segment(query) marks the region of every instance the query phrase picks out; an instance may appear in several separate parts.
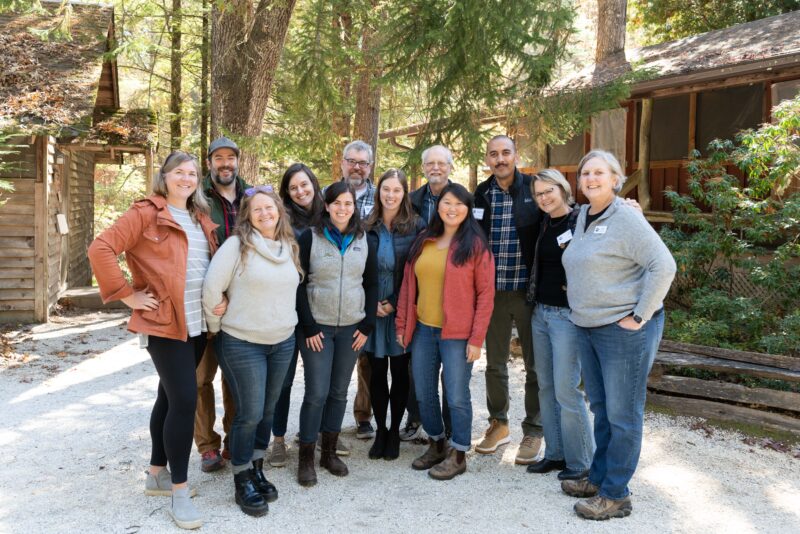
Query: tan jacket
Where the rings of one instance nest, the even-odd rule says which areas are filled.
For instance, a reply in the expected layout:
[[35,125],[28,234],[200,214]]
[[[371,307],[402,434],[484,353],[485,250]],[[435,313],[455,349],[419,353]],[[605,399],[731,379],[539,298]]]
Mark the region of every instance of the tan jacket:
[[[185,233],[169,212],[166,199],[158,195],[153,195],[145,199],[138,201],[109,228],[96,238],[89,247],[88,254],[104,302],[123,299],[140,290],[148,290],[160,302],[157,310],[133,310],[128,328],[131,332],[149,334],[172,339],[186,340],[188,335],[184,311],[184,297],[188,243]],[[198,220],[209,243],[209,250],[212,255],[218,246],[214,231],[217,226],[208,216],[199,213]],[[132,285],[127,282],[117,262],[117,257],[124,252],[133,280]]]

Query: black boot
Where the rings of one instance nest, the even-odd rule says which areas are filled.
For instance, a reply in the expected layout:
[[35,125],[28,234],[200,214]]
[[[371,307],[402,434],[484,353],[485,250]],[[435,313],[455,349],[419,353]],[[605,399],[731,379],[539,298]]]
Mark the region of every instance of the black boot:
[[275,486],[267,480],[263,472],[263,466],[264,460],[261,458],[252,462],[254,474],[253,478],[256,489],[264,498],[268,503],[273,502],[278,499],[278,492]]
[[384,460],[393,460],[399,457],[400,440],[399,429],[389,429],[386,445],[384,449]]
[[299,447],[298,478],[298,483],[302,486],[307,487],[315,485],[317,482],[317,478],[314,464],[315,446],[316,446],[315,442],[307,443],[300,442]]
[[261,494],[257,491],[253,481],[254,476],[252,468],[235,474],[234,476],[235,490],[235,500],[245,514],[256,517],[264,516],[268,511],[268,503]]
[[385,452],[386,442],[387,444],[388,430],[384,427],[379,427],[376,432],[373,444],[369,451],[368,455],[370,459],[379,459],[383,457]]
[[320,466],[326,469],[332,474],[336,476],[348,476],[348,469],[346,465],[336,454],[336,446],[339,432],[322,432],[321,456],[320,461]]

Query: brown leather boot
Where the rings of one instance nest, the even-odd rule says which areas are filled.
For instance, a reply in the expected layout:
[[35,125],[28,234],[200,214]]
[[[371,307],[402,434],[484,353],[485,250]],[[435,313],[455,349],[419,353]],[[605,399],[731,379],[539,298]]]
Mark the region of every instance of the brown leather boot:
[[339,432],[321,432],[322,437],[320,466],[326,469],[332,474],[336,476],[348,476],[348,469],[345,463],[337,456],[336,451],[337,443]]
[[412,468],[416,470],[427,470],[445,460],[449,449],[446,438],[442,438],[437,441],[429,438],[429,446],[425,453],[412,462]]
[[466,471],[466,467],[465,452],[454,449],[450,449],[448,456],[445,460],[431,468],[428,472],[429,476],[437,480],[449,480]]
[[314,465],[315,443],[301,443],[299,445],[298,482],[301,486],[308,487],[315,485],[317,482],[317,478]]

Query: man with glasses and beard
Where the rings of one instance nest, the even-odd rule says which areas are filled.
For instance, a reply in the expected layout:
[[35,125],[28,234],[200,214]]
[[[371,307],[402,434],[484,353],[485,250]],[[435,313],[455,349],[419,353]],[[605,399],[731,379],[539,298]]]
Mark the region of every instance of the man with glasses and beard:
[[[223,418],[224,441],[214,429],[216,418],[216,405],[213,381],[218,369],[218,363],[213,343],[208,343],[201,361],[196,370],[198,388],[197,393],[197,409],[195,418],[194,439],[201,456],[201,471],[212,472],[223,468],[229,458],[228,449],[229,432],[235,411],[234,400],[223,376],[222,378]],[[210,144],[207,157],[209,172],[202,184],[211,208],[211,217],[214,223],[219,225],[216,231],[219,246],[233,233],[240,202],[245,190],[250,187],[238,174],[239,149],[235,142],[225,137],[219,137]],[[221,453],[219,449],[224,445]]]

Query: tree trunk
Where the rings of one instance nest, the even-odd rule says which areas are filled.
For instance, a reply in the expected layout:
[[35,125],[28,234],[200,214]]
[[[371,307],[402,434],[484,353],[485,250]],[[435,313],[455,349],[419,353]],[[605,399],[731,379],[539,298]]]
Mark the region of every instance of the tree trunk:
[[232,136],[241,147],[240,174],[247,180],[256,181],[259,171],[259,148],[264,116],[276,70],[279,62],[291,16],[297,0],[284,0],[274,3],[267,0],[260,0],[256,6],[249,0],[227,0],[221,10],[215,2],[212,13],[212,40],[211,105],[212,137],[221,133]]
[[470,164],[469,167],[469,188],[468,186],[469,191],[474,193],[477,187],[478,183],[478,168],[477,164]]
[[209,27],[210,17],[208,0],[202,0],[202,29],[201,52],[201,78],[200,82],[201,88],[200,127],[200,151],[202,168],[202,172],[204,176],[208,173],[207,163],[207,153],[209,138],[208,132],[209,126],[209,56],[210,49],[209,36]]
[[170,146],[172,151],[180,149],[182,136],[181,127],[181,90],[182,80],[181,47],[182,36],[181,27],[182,18],[181,9],[181,0],[172,0],[172,12],[170,20],[171,32],[171,52],[170,57],[171,67],[170,90]]
[[[332,182],[340,181],[342,175],[340,162],[343,156],[343,148],[351,137],[351,114],[344,111],[333,111],[332,128],[338,140],[334,145],[331,161],[331,174]],[[334,17],[333,24],[334,28],[339,29],[343,39],[343,47],[349,47],[352,39],[352,16],[348,13],[341,13]],[[340,74],[339,83],[340,94],[343,102],[348,102],[351,97],[351,65],[345,65]]]
[[626,14],[627,0],[598,0],[598,12],[597,35],[595,58],[595,63],[600,63],[611,56],[619,52],[624,51],[625,47]]

